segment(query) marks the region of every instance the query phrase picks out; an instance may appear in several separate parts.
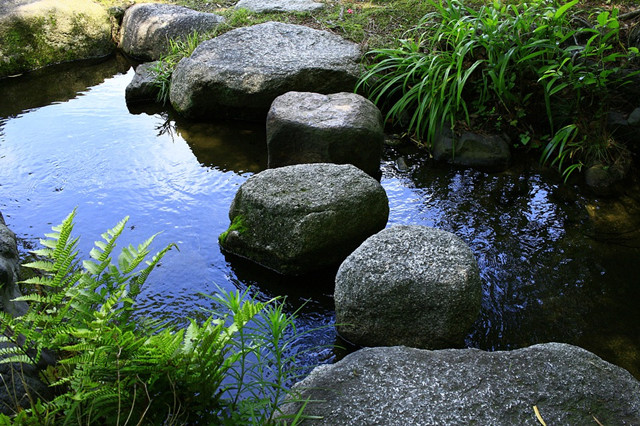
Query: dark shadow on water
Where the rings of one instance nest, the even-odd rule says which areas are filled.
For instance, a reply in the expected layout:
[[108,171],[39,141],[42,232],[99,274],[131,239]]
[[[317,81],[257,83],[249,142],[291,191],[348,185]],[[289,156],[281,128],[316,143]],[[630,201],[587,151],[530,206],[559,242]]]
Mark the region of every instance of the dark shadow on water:
[[0,102],[0,117],[13,117],[27,110],[73,99],[90,88],[99,84],[117,74],[124,74],[132,67],[132,62],[119,53],[104,58],[81,61],[50,66],[16,77],[11,77],[0,79],[0,92],[6,101]]

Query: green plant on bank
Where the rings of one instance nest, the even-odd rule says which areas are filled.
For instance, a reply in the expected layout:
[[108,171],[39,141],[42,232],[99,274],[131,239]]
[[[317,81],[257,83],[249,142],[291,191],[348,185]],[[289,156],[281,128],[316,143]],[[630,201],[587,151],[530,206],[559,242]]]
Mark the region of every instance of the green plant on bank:
[[167,103],[169,99],[169,93],[172,74],[179,61],[183,58],[191,55],[200,42],[208,38],[209,34],[199,34],[196,30],[183,39],[169,39],[169,52],[154,63],[150,71],[155,75],[154,84],[158,89],[157,101],[163,104]]
[[146,262],[155,235],[136,247],[129,245],[113,260],[116,243],[126,224],[126,218],[104,234],[89,254],[92,259],[79,262],[77,249],[78,239],[72,237],[74,211],[42,241],[44,248],[36,252],[41,259],[23,266],[41,271],[44,275],[26,280],[34,291],[18,299],[29,302],[28,313],[15,318],[5,313],[0,313],[1,362],[37,365],[45,351],[53,354],[58,361],[41,372],[42,379],[55,389],[57,395],[50,401],[42,401],[31,395],[31,407],[14,407],[15,416],[0,415],[0,424],[208,424],[275,424],[280,404],[288,393],[287,386],[296,377],[295,358],[285,350],[299,336],[295,330],[294,316],[285,314],[282,303],[275,299],[263,303],[249,296],[247,292],[224,292],[210,297],[217,306],[203,322],[190,321],[187,328],[179,328],[159,321],[135,318],[133,306],[147,277],[173,245],[168,245]]
[[[605,120],[612,99],[611,90],[619,88],[629,80],[619,71],[639,52],[633,48],[626,50],[620,44],[617,11],[597,13],[595,25],[578,21],[570,12],[579,0],[560,5],[554,1],[537,0],[521,4],[506,4],[497,0],[488,5],[477,8],[467,7],[462,0],[427,0],[434,12],[426,14],[416,27],[407,32],[397,48],[375,49],[368,54],[371,64],[357,86],[386,112],[387,119],[406,128],[430,147],[439,129],[469,127],[473,123],[509,123],[521,142],[542,149],[541,161],[558,167],[567,177],[572,171],[610,155],[600,152],[615,147],[606,131]],[[537,120],[540,115],[546,116],[546,125]],[[533,132],[541,128],[546,137]]]

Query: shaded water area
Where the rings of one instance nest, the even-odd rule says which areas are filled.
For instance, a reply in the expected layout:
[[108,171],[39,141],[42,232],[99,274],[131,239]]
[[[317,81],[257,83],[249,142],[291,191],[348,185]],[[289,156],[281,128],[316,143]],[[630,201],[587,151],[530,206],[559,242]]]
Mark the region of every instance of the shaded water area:
[[[173,241],[180,247],[170,252],[150,278],[139,300],[139,313],[183,323],[187,317],[201,317],[212,302],[200,294],[249,287],[262,299],[286,294],[290,311],[301,308],[297,326],[306,330],[333,323],[333,270],[310,277],[286,278],[221,253],[216,237],[228,227],[228,208],[238,187],[251,175],[266,168],[265,126],[245,123],[193,123],[175,117],[171,112],[156,108],[128,111],[123,92],[134,73],[125,59],[117,57],[98,64],[80,64],[0,81],[0,209],[9,227],[20,237],[21,252],[26,253],[54,225],[59,223],[74,207],[78,207],[75,234],[81,236],[80,248],[85,258],[98,236],[128,214],[130,219],[120,245],[139,242],[162,230],[154,246],[156,250]],[[454,232],[470,245],[479,262],[484,286],[482,312],[466,340],[467,346],[490,350],[513,349],[547,341],[575,343],[626,369],[640,379],[640,185],[633,177],[620,197],[599,199],[573,184],[563,185],[555,172],[541,168],[533,161],[521,157],[508,172],[490,174],[435,164],[413,147],[387,148],[385,153],[382,183],[390,199],[390,226],[398,224],[423,224]],[[339,343],[333,327],[325,327],[300,340],[298,349]],[[331,362],[342,357],[345,351],[325,347],[305,356],[304,363]]]

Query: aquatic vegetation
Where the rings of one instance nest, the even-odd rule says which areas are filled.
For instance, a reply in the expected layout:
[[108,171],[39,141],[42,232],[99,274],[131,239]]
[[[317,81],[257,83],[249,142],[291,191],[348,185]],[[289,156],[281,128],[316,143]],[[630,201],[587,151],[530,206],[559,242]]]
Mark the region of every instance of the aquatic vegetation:
[[173,246],[168,245],[146,261],[154,235],[136,247],[129,245],[114,259],[115,244],[125,228],[127,217],[103,234],[90,253],[91,260],[78,260],[78,238],[72,237],[74,211],[42,241],[43,248],[35,252],[41,259],[25,265],[43,274],[24,281],[34,290],[19,299],[29,303],[28,312],[16,318],[0,312],[0,341],[6,345],[0,351],[3,363],[22,363],[38,366],[46,352],[56,355],[57,363],[48,365],[41,373],[41,378],[57,393],[51,401],[44,401],[30,395],[31,407],[14,406],[15,416],[0,415],[0,423],[31,424],[127,424],[131,422],[139,424],[272,424],[292,381],[298,376],[294,356],[285,350],[300,335],[295,331],[294,315],[285,314],[281,300],[258,301],[246,292],[225,292],[208,297],[217,305],[202,322],[190,319],[187,328],[180,328],[157,319],[137,318],[134,308],[135,300],[150,273]]
[[[600,149],[584,148],[587,143],[606,150],[609,145],[600,142],[610,138],[606,130],[606,115],[614,97],[614,91],[630,81],[631,73],[622,73],[638,52],[635,48],[625,49],[620,42],[618,15],[617,9],[597,13],[594,24],[577,21],[570,12],[579,0],[563,4],[540,0],[524,4],[505,4],[499,1],[477,8],[468,7],[460,0],[428,1],[435,11],[425,15],[417,26],[408,31],[398,47],[374,49],[368,55],[371,64],[357,86],[387,113],[387,119],[403,127],[430,146],[439,130],[445,126],[453,129],[481,125],[489,130],[510,131],[523,144],[542,150],[541,161],[558,167],[566,176],[584,164],[591,165],[599,158],[608,157]],[[508,129],[502,128],[503,123],[508,123]]]

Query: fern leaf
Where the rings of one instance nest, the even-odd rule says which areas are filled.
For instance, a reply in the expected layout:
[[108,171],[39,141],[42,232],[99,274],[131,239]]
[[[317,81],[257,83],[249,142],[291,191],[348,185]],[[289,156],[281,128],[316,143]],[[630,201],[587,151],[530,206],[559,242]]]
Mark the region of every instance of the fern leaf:
[[132,244],[124,248],[118,258],[118,264],[120,271],[124,274],[128,274],[135,270],[149,253],[149,247],[158,234],[154,234],[136,248]]

